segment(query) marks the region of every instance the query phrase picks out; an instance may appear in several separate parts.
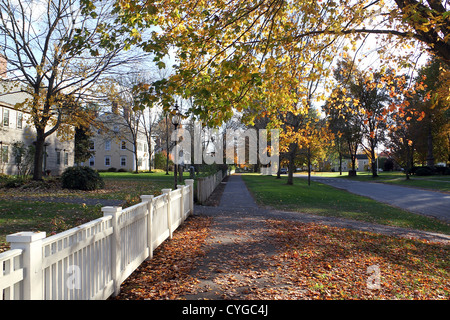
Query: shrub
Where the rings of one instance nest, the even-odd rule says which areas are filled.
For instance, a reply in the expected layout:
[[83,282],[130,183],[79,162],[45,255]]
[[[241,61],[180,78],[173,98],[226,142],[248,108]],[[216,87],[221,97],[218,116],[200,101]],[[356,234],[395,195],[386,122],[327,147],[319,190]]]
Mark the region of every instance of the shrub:
[[11,177],[5,181],[3,186],[7,188],[17,188],[23,186],[27,181],[28,180],[24,177],[16,176],[18,177]]
[[434,168],[434,172],[437,174],[443,175],[445,172],[445,171],[447,168],[443,166],[437,166]]
[[99,173],[91,168],[81,166],[79,167],[70,167],[65,170],[61,176],[63,189],[64,188],[82,190],[94,190],[104,188],[104,182]]
[[420,167],[415,170],[415,175],[420,176],[425,176],[432,175],[433,173],[432,169],[428,167]]
[[126,169],[122,168],[121,168],[116,171],[118,172],[128,172]]
[[111,172],[117,172],[117,168],[113,167],[110,168],[106,171]]

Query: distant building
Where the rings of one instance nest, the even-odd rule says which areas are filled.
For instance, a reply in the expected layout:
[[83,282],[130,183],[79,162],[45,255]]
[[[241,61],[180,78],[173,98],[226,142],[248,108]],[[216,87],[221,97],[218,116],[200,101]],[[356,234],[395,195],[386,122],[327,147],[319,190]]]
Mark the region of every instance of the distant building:
[[[13,175],[18,173],[16,161],[13,155],[13,144],[16,142],[22,142],[27,146],[32,145],[36,138],[36,133],[31,121],[30,113],[15,109],[15,104],[24,102],[29,95],[22,92],[8,94],[8,92],[15,89],[8,90],[9,83],[6,77],[6,61],[0,54],[0,151],[0,173]],[[45,174],[58,175],[62,173],[66,167],[73,166],[74,162],[74,138],[67,141],[61,141],[57,136],[57,132],[46,138],[45,147],[43,158],[43,171]]]
[[[356,157],[356,164],[355,162],[356,171],[361,172],[370,170],[370,161],[367,155],[363,154],[357,154]],[[348,171],[352,169],[351,159],[345,156],[342,160],[342,171],[344,172]],[[339,161],[334,161],[334,166],[332,167],[337,173],[339,170]]]
[[[153,153],[150,148],[154,148],[154,143],[149,147],[146,136],[142,129],[136,130],[134,127],[131,129],[125,118],[126,115],[119,115],[117,109],[113,108],[112,112],[108,112],[103,114],[98,117],[96,122],[101,125],[92,128],[93,134],[91,141],[90,150],[95,152],[93,156],[86,162],[81,164],[100,170],[122,169],[128,171],[136,171],[136,166],[135,153],[137,153],[138,171],[146,171],[150,170],[150,157]],[[135,149],[133,135],[131,130],[137,132],[137,144]]]

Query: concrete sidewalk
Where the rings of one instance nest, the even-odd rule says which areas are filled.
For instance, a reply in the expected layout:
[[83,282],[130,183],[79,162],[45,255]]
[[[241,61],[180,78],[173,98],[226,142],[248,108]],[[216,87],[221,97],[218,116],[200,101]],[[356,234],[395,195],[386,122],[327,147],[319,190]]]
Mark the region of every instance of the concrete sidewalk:
[[[394,185],[371,182],[364,182],[347,179],[319,177],[313,176],[310,178],[314,181],[326,184],[337,188],[346,190],[352,193],[368,197],[377,201],[385,203],[411,212],[433,217],[441,220],[450,223],[450,194]],[[305,175],[293,175],[296,177],[307,178]]]
[[257,209],[258,207],[256,203],[253,199],[245,184],[240,175],[235,174],[229,177],[219,205],[220,208],[248,208]]
[[[247,266],[252,265],[259,270],[268,270],[267,259],[277,251],[267,237],[265,210],[260,209],[253,199],[240,175],[233,175],[228,178],[219,205],[215,207],[209,206],[196,206],[194,210],[195,214],[203,214],[213,218],[209,236],[206,242],[206,255],[196,269],[191,272],[192,276],[199,280],[197,293],[187,295],[183,297],[188,300],[199,299],[233,299],[247,297],[247,292],[252,288],[271,286],[266,276],[255,279],[243,274],[243,265]],[[232,288],[224,285],[231,278],[236,286]],[[236,285],[239,281],[240,285]]]

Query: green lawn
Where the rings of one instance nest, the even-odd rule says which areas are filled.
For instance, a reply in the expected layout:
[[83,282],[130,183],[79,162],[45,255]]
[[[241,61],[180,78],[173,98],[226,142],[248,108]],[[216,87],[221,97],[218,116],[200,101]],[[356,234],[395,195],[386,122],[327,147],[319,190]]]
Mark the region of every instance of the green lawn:
[[102,216],[100,206],[88,206],[80,204],[73,204],[52,202],[34,201],[22,201],[0,200],[0,252],[5,249],[6,243],[6,235],[22,231],[45,231],[47,236],[58,233]]
[[267,206],[282,210],[295,211],[319,215],[340,217],[400,227],[431,231],[448,234],[450,234],[450,225],[444,223],[431,218],[415,214],[377,202],[371,199],[353,194],[346,191],[337,189],[317,182],[311,182],[311,186],[308,186],[306,179],[294,179],[294,185],[286,185],[287,178],[278,179],[270,176],[262,176],[258,174],[246,174],[242,176],[246,184],[258,203]]
[[[105,172],[99,174],[104,178],[105,188],[100,190],[86,191],[63,189],[57,179],[49,179],[43,182],[32,182],[24,187],[18,188],[0,188],[0,252],[6,249],[6,235],[21,231],[45,231],[48,235],[61,232],[102,216],[101,206],[88,206],[80,204],[75,204],[52,202],[20,200],[16,197],[31,198],[51,197],[55,198],[100,199],[115,199],[124,201],[123,208],[141,202],[140,195],[148,194],[159,195],[164,188],[174,188],[174,178],[171,172],[167,176],[165,172],[143,173],[136,174],[132,173]],[[183,178],[189,178],[189,174],[185,173]]]
[[[393,184],[411,187],[444,192],[450,192],[450,176],[446,175],[424,176],[410,176],[410,180],[406,180],[405,174],[401,172],[380,172],[378,178],[373,178],[371,172],[358,172],[356,177],[349,177],[347,173],[343,172],[340,176],[338,172],[315,172],[311,175],[320,177],[341,178],[363,181],[383,183]],[[297,174],[306,175],[308,174],[303,172]]]

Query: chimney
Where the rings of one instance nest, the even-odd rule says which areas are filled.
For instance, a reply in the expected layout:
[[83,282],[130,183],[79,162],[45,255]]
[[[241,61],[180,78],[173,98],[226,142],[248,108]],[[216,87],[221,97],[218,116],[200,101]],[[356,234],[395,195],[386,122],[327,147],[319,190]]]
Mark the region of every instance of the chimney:
[[0,79],[6,79],[7,77],[7,61],[5,57],[1,54],[0,55]]

